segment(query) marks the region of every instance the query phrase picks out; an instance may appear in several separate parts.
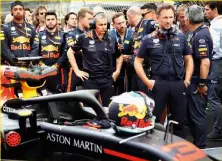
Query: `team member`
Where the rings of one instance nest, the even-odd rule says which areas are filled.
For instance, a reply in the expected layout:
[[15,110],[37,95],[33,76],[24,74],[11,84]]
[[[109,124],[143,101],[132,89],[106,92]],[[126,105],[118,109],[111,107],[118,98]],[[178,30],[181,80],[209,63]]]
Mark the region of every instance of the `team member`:
[[27,23],[32,24],[33,24],[32,16],[32,12],[29,8],[25,8],[25,19]]
[[[127,85],[126,90],[129,91],[131,90],[132,68],[133,67],[129,62],[132,57],[133,52],[132,51],[132,46],[133,40],[132,38],[133,34],[133,30],[127,28],[126,21],[124,14],[122,12],[118,12],[113,15],[112,20],[113,24],[115,29],[111,30],[110,33],[111,37],[115,40],[118,45],[118,52],[120,52],[123,56],[124,63],[123,64],[120,74],[118,78],[115,76],[114,80],[115,79],[116,81],[114,87],[115,85],[115,88],[116,94],[120,94],[124,92],[125,91],[124,86],[125,86],[124,81],[125,71],[127,75],[127,81],[125,81]],[[117,57],[114,57],[114,62],[113,60],[114,68],[115,69],[119,67],[115,67],[116,63],[116,58]],[[117,63],[117,64],[121,64],[119,63]],[[118,74],[119,73],[115,74],[118,75]]]
[[[133,35],[133,49],[134,55],[136,55],[140,46],[141,41],[144,36],[148,34],[149,34],[155,30],[154,28],[155,22],[154,20],[146,20],[142,18],[140,8],[138,7],[130,7],[127,12],[127,14],[128,24],[133,27],[135,27],[135,31]],[[148,91],[146,87],[143,83],[138,77],[135,71],[133,71],[132,78],[132,90],[134,91],[138,91],[138,90],[142,91],[147,94],[148,94]],[[148,76],[149,74],[149,63],[150,62],[146,61],[144,63],[144,68],[147,74]]]
[[4,35],[4,39],[2,42],[1,49],[2,59],[6,60],[9,64],[14,65],[15,63],[12,58],[21,57],[25,57],[34,55],[39,52],[39,45],[38,36],[35,31],[33,26],[24,21],[24,13],[25,13],[23,4],[19,1],[16,1],[11,4],[11,13],[13,16],[13,20],[10,22],[2,26],[2,31]]
[[33,15],[33,25],[35,25],[36,29],[36,31],[37,33],[41,31],[44,31],[45,29],[46,24],[45,23],[45,15],[47,11],[47,8],[44,6],[39,6],[35,11]]
[[188,28],[193,34],[191,38],[190,43],[192,47],[194,63],[194,72],[192,77],[191,84],[188,89],[187,92],[188,116],[188,121],[194,140],[194,144],[200,148],[206,148],[206,130],[207,126],[206,117],[206,112],[205,107],[206,101],[207,85],[208,81],[207,80],[210,69],[210,63],[212,56],[213,45],[212,40],[210,33],[208,29],[204,24],[204,14],[202,8],[196,5],[188,7],[185,11],[185,18],[186,24]]
[[[77,27],[73,30],[69,32],[66,35],[66,39],[68,46],[68,48],[75,44],[76,41],[79,36],[85,32],[87,32],[89,29],[89,24],[92,19],[93,15],[93,12],[88,8],[81,8],[79,12],[78,13],[78,23]],[[74,91],[75,91],[77,86],[81,86],[82,84],[81,80],[80,78],[76,76],[75,72],[74,72],[72,67],[71,66],[69,70],[68,81],[67,92]],[[78,66],[81,71],[82,69],[82,52],[80,51],[75,53],[75,58]]]
[[66,49],[66,45],[64,33],[61,30],[57,29],[57,16],[55,12],[47,12],[45,16],[46,22],[46,29],[39,34],[40,46],[40,55],[44,58],[42,62],[41,61],[41,65],[53,66],[56,68],[60,69],[60,73],[56,76],[54,77],[50,77],[47,82],[47,86],[51,92],[56,93],[59,86],[66,84],[67,80],[68,72],[66,72],[67,70],[64,66],[64,65],[67,60],[66,54],[67,50]]
[[188,38],[191,33],[187,28],[187,27],[185,23],[185,17],[184,13],[185,9],[189,6],[187,4],[184,4],[180,5],[177,9],[177,21],[180,31]]
[[[113,94],[113,89],[112,85],[113,81],[112,60],[112,55],[114,52],[114,47],[112,41],[107,32],[107,16],[103,13],[97,13],[94,18],[94,29],[91,31],[78,37],[76,44],[69,49],[67,54],[71,65],[76,75],[83,80],[83,89],[96,89],[100,90],[100,94],[102,99],[102,105],[108,107],[109,101],[110,103],[110,98]],[[83,59],[83,70],[80,70],[77,64],[75,59],[74,54],[82,49]],[[119,60],[123,57],[119,56]],[[115,70],[120,70],[119,68]]]
[[142,16],[144,19],[152,20],[156,20],[157,16],[156,13],[157,9],[157,5],[154,3],[146,3],[148,4],[144,4],[144,5],[140,7]]
[[[175,14],[175,10],[173,6],[166,4],[164,4],[158,8],[157,13],[158,16],[157,19],[159,26],[159,30],[145,37],[144,38],[135,59],[135,69],[138,75],[145,84],[148,89],[152,91],[152,95],[155,102],[155,106],[154,113],[157,122],[160,121],[160,117],[162,113],[167,102],[170,104],[170,112],[172,116],[172,120],[178,121],[179,123],[183,125],[186,117],[186,99],[185,90],[189,83],[192,75],[193,69],[193,62],[190,49],[187,41],[184,35],[176,30],[176,29],[173,25]],[[151,69],[152,73],[150,79],[147,77],[142,66],[145,57],[147,57],[147,55],[151,62]],[[175,125],[174,130],[175,134],[185,138],[186,134],[182,126]],[[184,72],[186,72],[185,79],[183,82]],[[184,68],[184,61],[186,66]]]
[[222,21],[222,3],[220,2],[207,2],[205,6],[205,17],[210,20],[211,20],[210,31],[213,41],[213,55],[211,65],[211,72],[209,76],[209,80],[210,79],[216,84],[209,84],[208,87],[209,87],[208,94],[208,101],[213,113],[214,125],[213,131],[206,137],[209,139],[215,139],[222,138],[222,107],[220,98],[220,94],[222,91],[222,69],[221,71],[222,63],[222,25],[221,27]]
[[65,21],[64,19],[65,22],[65,25],[63,29],[64,32],[68,32],[74,29],[77,25],[77,14],[73,12],[68,13],[65,17]]

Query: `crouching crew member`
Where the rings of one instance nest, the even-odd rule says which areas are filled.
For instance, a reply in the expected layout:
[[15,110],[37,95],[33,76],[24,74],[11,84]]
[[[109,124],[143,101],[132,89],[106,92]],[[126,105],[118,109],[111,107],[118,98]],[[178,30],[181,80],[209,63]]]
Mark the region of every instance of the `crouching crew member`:
[[[173,6],[166,4],[164,4],[158,8],[157,13],[157,18],[159,25],[159,29],[151,34],[143,38],[140,48],[135,59],[135,69],[138,75],[145,84],[148,89],[152,91],[152,95],[155,102],[155,108],[153,112],[156,117],[156,121],[159,122],[162,113],[167,102],[169,103],[170,107],[169,107],[172,118],[171,119],[179,122],[179,125],[174,125],[174,133],[179,136],[185,138],[186,136],[185,130],[182,125],[184,125],[186,116],[186,89],[190,81],[192,75],[193,69],[193,61],[190,48],[189,49],[188,43],[185,36],[181,33],[177,31],[173,24],[174,19],[175,15],[175,10]],[[150,59],[151,65],[151,77],[149,80],[146,75],[142,66],[143,61],[146,56]],[[185,80],[183,80],[185,71]]]
[[40,49],[40,53],[38,54],[44,58],[40,64],[42,65],[53,66],[58,69],[59,69],[59,73],[57,76],[53,77],[49,77],[47,81],[47,86],[51,92],[55,93],[58,92],[64,92],[65,85],[67,84],[67,80],[68,74],[67,70],[64,66],[67,61],[66,53],[67,54],[64,32],[63,32],[57,28],[57,16],[55,12],[47,12],[45,16],[46,20],[46,29],[43,31],[39,33]]
[[[100,12],[95,15],[92,25],[93,30],[78,37],[76,44],[69,49],[67,54],[70,63],[76,75],[83,80],[83,89],[96,89],[100,90],[100,94],[102,99],[103,106],[108,106],[110,101],[110,97],[114,94],[113,83],[113,78],[112,55],[115,51],[113,43],[107,32],[107,24],[108,26],[107,18],[105,14]],[[83,59],[83,70],[80,70],[77,64],[75,59],[74,54],[82,49]],[[119,59],[123,59],[122,58],[119,54]],[[116,69],[119,70],[121,69]]]
[[194,72],[191,80],[191,84],[188,89],[187,92],[188,116],[188,122],[190,126],[191,132],[194,138],[193,143],[200,148],[206,148],[207,123],[206,118],[206,108],[205,110],[206,101],[207,85],[208,81],[207,80],[210,69],[210,62],[212,58],[213,45],[211,36],[207,26],[204,25],[204,14],[202,8],[196,5],[188,7],[185,11],[185,21],[188,28],[193,33],[190,42],[193,51],[194,67]]
[[25,57],[32,56],[39,53],[39,41],[38,36],[35,31],[33,26],[24,21],[24,13],[25,13],[23,4],[19,1],[16,1],[11,4],[11,13],[13,16],[13,20],[10,22],[4,25],[2,25],[2,31],[3,38],[1,42],[1,55],[3,60],[8,63],[12,65],[15,65],[15,60],[14,62],[13,58],[20,57]]

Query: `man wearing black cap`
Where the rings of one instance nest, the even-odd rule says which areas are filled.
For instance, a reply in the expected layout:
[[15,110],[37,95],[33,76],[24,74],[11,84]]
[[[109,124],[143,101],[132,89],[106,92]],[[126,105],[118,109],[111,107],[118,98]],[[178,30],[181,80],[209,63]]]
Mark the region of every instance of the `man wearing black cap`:
[[2,32],[4,36],[4,40],[2,40],[1,45],[1,49],[2,59],[6,61],[8,63],[12,65],[16,64],[13,62],[13,58],[20,57],[25,57],[34,55],[39,52],[39,41],[38,36],[35,31],[33,26],[25,22],[24,18],[25,10],[24,12],[24,7],[21,1],[16,1],[11,4],[11,13],[13,17],[13,21],[10,22],[2,26]]

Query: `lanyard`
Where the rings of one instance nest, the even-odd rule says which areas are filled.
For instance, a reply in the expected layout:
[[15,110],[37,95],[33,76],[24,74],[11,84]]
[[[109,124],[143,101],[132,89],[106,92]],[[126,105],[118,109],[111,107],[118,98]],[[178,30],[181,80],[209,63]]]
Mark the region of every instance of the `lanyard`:
[[13,24],[17,31],[18,31],[27,37],[28,37],[27,29],[26,22],[25,25],[25,32],[20,29],[16,26],[14,22],[13,23]]
[[138,41],[138,36],[140,32],[139,32],[144,21],[144,19],[140,20],[139,24],[140,23],[138,28],[136,27],[135,26],[135,31],[133,37],[134,41]]
[[[58,42],[53,41],[47,34],[46,34],[47,39],[55,45],[61,44]],[[59,35],[59,29],[58,31],[58,37]]]
[[[116,35],[115,33],[117,43],[119,44],[119,39],[120,39],[122,38],[117,36],[118,34],[118,33],[115,29],[115,31]],[[128,34],[128,28],[126,28],[126,33],[124,37],[123,44],[124,46],[125,42],[124,40],[127,38]]]

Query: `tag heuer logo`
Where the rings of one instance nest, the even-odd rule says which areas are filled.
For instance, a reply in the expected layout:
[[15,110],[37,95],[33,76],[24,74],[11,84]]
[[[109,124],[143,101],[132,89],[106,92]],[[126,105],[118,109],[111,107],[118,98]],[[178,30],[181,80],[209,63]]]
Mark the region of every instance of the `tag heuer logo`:
[[153,40],[154,43],[158,43],[159,41],[159,39],[153,39]]
[[89,40],[89,44],[91,45],[95,44],[95,41],[93,40]]

